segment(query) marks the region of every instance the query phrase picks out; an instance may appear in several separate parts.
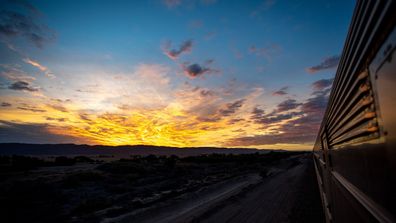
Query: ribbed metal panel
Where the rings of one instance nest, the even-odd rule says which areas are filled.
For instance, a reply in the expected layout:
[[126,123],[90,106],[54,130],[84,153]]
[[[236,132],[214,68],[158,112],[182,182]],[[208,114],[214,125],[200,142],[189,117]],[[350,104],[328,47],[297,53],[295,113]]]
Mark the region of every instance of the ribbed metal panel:
[[[384,194],[389,194],[388,183],[392,183],[387,179],[386,159],[379,161],[379,159],[393,153],[393,146],[390,154],[379,154],[386,151],[384,141],[389,134],[384,129],[384,118],[381,107],[378,91],[380,87],[377,82],[380,77],[372,66],[373,61],[380,54],[379,50],[385,47],[390,48],[394,46],[384,42],[393,31],[396,23],[395,11],[396,7],[396,0],[383,1],[379,0],[361,0],[357,3],[333,85],[328,104],[320,130],[313,149],[315,164],[315,168],[326,214],[326,222],[344,222],[352,217],[362,219],[372,219],[381,222],[393,222],[394,206]],[[354,210],[350,213],[343,211],[346,206]],[[342,191],[346,196],[336,196]],[[379,194],[378,190],[384,190]],[[365,164],[356,163],[360,161]]]
[[347,144],[356,143],[375,138],[379,136],[379,131],[374,100],[374,95],[370,81],[370,76],[366,67],[369,62],[367,56],[372,48],[374,35],[378,34],[380,23],[385,11],[383,9],[388,7],[391,1],[359,1],[356,9],[340,63],[337,72],[325,117],[322,124],[322,128],[326,127],[328,143],[331,149],[335,149]]

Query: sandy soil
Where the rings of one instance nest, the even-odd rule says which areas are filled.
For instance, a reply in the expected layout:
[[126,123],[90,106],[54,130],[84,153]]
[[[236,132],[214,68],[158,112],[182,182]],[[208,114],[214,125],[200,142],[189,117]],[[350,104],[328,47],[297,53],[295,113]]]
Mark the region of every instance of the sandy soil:
[[269,170],[266,177],[262,178],[257,174],[253,174],[228,180],[203,189],[199,191],[174,201],[134,213],[130,213],[111,219],[106,219],[102,222],[206,222],[311,222],[323,222],[323,215],[313,169],[312,159],[310,154],[305,154],[292,157],[281,162]]

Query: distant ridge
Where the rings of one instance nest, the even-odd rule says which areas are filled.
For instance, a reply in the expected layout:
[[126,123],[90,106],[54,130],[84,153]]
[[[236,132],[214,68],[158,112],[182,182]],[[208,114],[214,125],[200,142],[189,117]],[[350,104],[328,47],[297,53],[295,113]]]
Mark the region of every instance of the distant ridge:
[[64,156],[71,155],[69,156],[82,155],[110,155],[119,156],[142,155],[175,155],[183,157],[196,155],[217,153],[220,154],[244,154],[260,152],[261,153],[266,153],[271,150],[265,150],[242,148],[228,148],[206,147],[166,147],[158,146],[138,145],[128,146],[130,145],[120,146],[88,145],[64,144],[35,144],[13,143],[0,143],[0,155],[32,155]]

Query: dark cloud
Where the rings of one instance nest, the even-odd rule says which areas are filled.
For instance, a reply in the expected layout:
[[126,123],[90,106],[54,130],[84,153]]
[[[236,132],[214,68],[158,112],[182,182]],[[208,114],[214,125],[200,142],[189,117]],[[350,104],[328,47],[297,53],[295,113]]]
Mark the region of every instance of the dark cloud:
[[217,71],[210,68],[201,66],[201,65],[194,63],[195,64],[187,65],[183,65],[183,68],[184,72],[188,77],[193,78],[199,77],[204,75],[204,74],[216,72]]
[[243,105],[246,100],[247,99],[241,99],[231,103],[227,103],[224,107],[224,108],[219,109],[218,113],[222,116],[228,116],[235,113],[239,108],[243,106]]
[[170,59],[175,60],[182,54],[191,52],[193,44],[192,40],[187,40],[180,45],[179,49],[170,49],[171,45],[170,41],[168,44],[167,43],[163,50],[164,54],[168,56]]
[[302,104],[300,103],[296,103],[298,102],[294,99],[289,99],[287,100],[286,100],[277,105],[277,107],[276,111],[278,112],[282,112],[290,110],[295,109]]
[[[201,122],[217,122],[221,120],[222,118],[230,116],[236,113],[243,105],[246,100],[247,99],[241,99],[233,102],[227,103],[224,104],[212,109],[208,110],[210,112],[206,112],[206,114],[200,114],[196,119]],[[229,121],[229,124],[233,124],[237,122],[244,120],[242,119],[234,118]]]
[[269,60],[271,60],[273,55],[279,52],[280,50],[280,46],[276,44],[273,44],[266,47],[258,47],[254,45],[253,45],[248,49],[249,53],[255,55],[259,57],[264,57],[268,59]]
[[38,88],[32,87],[29,82],[23,81],[17,81],[13,83],[7,87],[12,90],[17,90],[33,92],[38,91]]
[[333,78],[329,79],[322,79],[317,81],[312,84],[313,89],[316,91],[320,91],[325,89],[326,88],[331,86],[333,82]]
[[9,143],[13,142],[22,143],[79,143],[91,143],[88,141],[83,139],[77,138],[70,136],[55,134],[50,131],[53,126],[46,124],[22,123],[9,122],[5,121],[0,121],[0,143]]
[[31,105],[25,104],[21,104],[21,106],[18,106],[17,109],[28,111],[35,112],[46,112],[46,110],[42,109],[39,108]]
[[200,116],[196,118],[198,119],[197,120],[201,122],[216,122],[221,120],[221,117],[217,116],[208,117],[206,116],[204,117]]
[[64,122],[69,119],[65,118],[59,118],[45,117],[47,119],[45,120],[52,121]]
[[200,89],[200,95],[204,97],[211,96],[215,95],[215,92],[211,90],[202,89],[201,91]]
[[273,92],[272,95],[275,96],[281,96],[286,95],[288,94],[287,90],[290,88],[287,86],[285,86],[278,90]]
[[314,116],[321,116],[325,109],[327,105],[328,97],[328,90],[326,90],[319,92],[321,91],[316,92],[315,96],[311,98],[309,98],[306,102],[301,105],[301,111],[309,115]]
[[13,105],[10,103],[6,102],[2,102],[1,105],[1,107],[10,107]]
[[336,68],[338,65],[340,58],[340,56],[333,56],[331,57],[325,58],[319,65],[313,66],[306,69],[308,71],[306,72],[312,73],[312,74],[323,70],[328,69]]
[[232,125],[245,120],[246,119],[238,118],[233,118],[235,119],[230,119],[228,122],[229,125]]
[[89,116],[89,114],[84,113],[80,113],[79,115],[80,119],[84,120],[85,121],[91,122],[92,121]]
[[289,112],[291,113],[280,114],[272,113],[265,115],[264,115],[260,118],[254,120],[255,122],[256,123],[269,125],[281,122],[281,121],[288,120],[294,117],[299,116],[303,113],[299,112]]
[[66,99],[64,100],[56,98],[52,98],[49,100],[59,103],[69,103],[73,101],[70,99]]
[[316,92],[313,97],[300,104],[300,111],[283,114],[276,114],[275,112],[265,115],[263,109],[256,108],[253,110],[251,118],[257,123],[264,124],[264,128],[270,124],[278,123],[283,120],[289,120],[284,124],[280,125],[273,134],[248,136],[244,137],[239,137],[232,139],[227,142],[227,145],[238,146],[247,146],[268,145],[280,143],[312,143],[315,139],[320,126],[327,103],[329,94],[329,92],[326,88],[325,90]]
[[48,104],[47,106],[56,110],[63,112],[68,112],[68,110],[63,106],[62,105]]
[[[260,124],[270,125],[273,124],[278,123],[284,120],[288,120],[294,117],[296,117],[302,115],[302,112],[300,112],[278,113],[281,111],[278,111],[279,108],[279,104],[277,109],[276,109],[270,113],[266,114],[263,110],[257,107],[253,109],[251,118],[255,123]],[[285,101],[284,104],[297,104],[299,103]],[[291,110],[289,109],[287,110],[283,110],[286,111]],[[281,106],[285,106],[287,105],[283,105]]]
[[0,36],[7,38],[11,38],[20,36],[26,39],[35,45],[36,47],[41,48],[47,43],[55,39],[55,35],[54,31],[45,26],[41,24],[36,23],[36,18],[29,16],[24,15],[18,12],[4,10],[0,12]]
[[259,123],[260,123],[260,121],[263,117],[264,119],[265,113],[265,111],[264,110],[259,108],[260,107],[255,107],[252,112],[252,114],[251,118],[254,122]]

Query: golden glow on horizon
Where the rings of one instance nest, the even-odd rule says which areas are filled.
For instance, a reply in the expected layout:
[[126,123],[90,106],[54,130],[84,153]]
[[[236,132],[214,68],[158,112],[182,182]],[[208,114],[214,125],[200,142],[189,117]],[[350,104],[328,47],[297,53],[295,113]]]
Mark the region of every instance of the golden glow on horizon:
[[[187,113],[181,109],[180,105],[174,103],[164,109],[152,110],[135,110],[121,111],[117,113],[87,114],[72,111],[64,112],[57,110],[45,105],[37,106],[30,109],[43,110],[47,110],[44,112],[40,112],[17,109],[2,109],[1,116],[1,120],[17,120],[22,123],[48,124],[47,130],[51,133],[61,135],[71,136],[82,140],[83,143],[110,145],[130,145],[141,144],[163,146],[190,147],[201,146],[213,146],[222,147],[226,146],[226,142],[231,138],[241,136],[241,132],[257,132],[258,126],[244,122],[229,124],[230,118],[225,118],[216,122],[203,122],[197,121],[197,117]],[[271,146],[262,146],[265,148],[275,148],[273,145]],[[231,144],[226,147],[233,147]],[[281,148],[286,148],[283,144]]]
[[[312,145],[298,144],[279,144],[275,143],[257,144],[235,144],[234,138],[279,134],[279,127],[296,118],[282,120],[277,123],[265,125],[256,123],[251,119],[252,113],[264,91],[262,88],[242,89],[243,94],[236,89],[224,87],[216,89],[200,88],[187,83],[182,84],[176,87],[171,87],[168,74],[169,69],[159,65],[148,65],[142,64],[131,74],[118,74],[109,79],[108,74],[98,72],[91,76],[92,81],[87,74],[87,82],[96,82],[96,84],[87,85],[83,91],[73,91],[62,99],[49,97],[47,91],[31,92],[23,92],[27,97],[13,96],[2,96],[1,100],[12,102],[12,106],[0,107],[0,126],[9,123],[15,123],[42,126],[50,134],[70,137],[74,139],[73,143],[81,143],[111,145],[133,145],[140,144],[161,146],[192,147],[212,146],[217,147],[235,147],[281,149],[310,149]],[[63,95],[55,88],[52,94]]]

